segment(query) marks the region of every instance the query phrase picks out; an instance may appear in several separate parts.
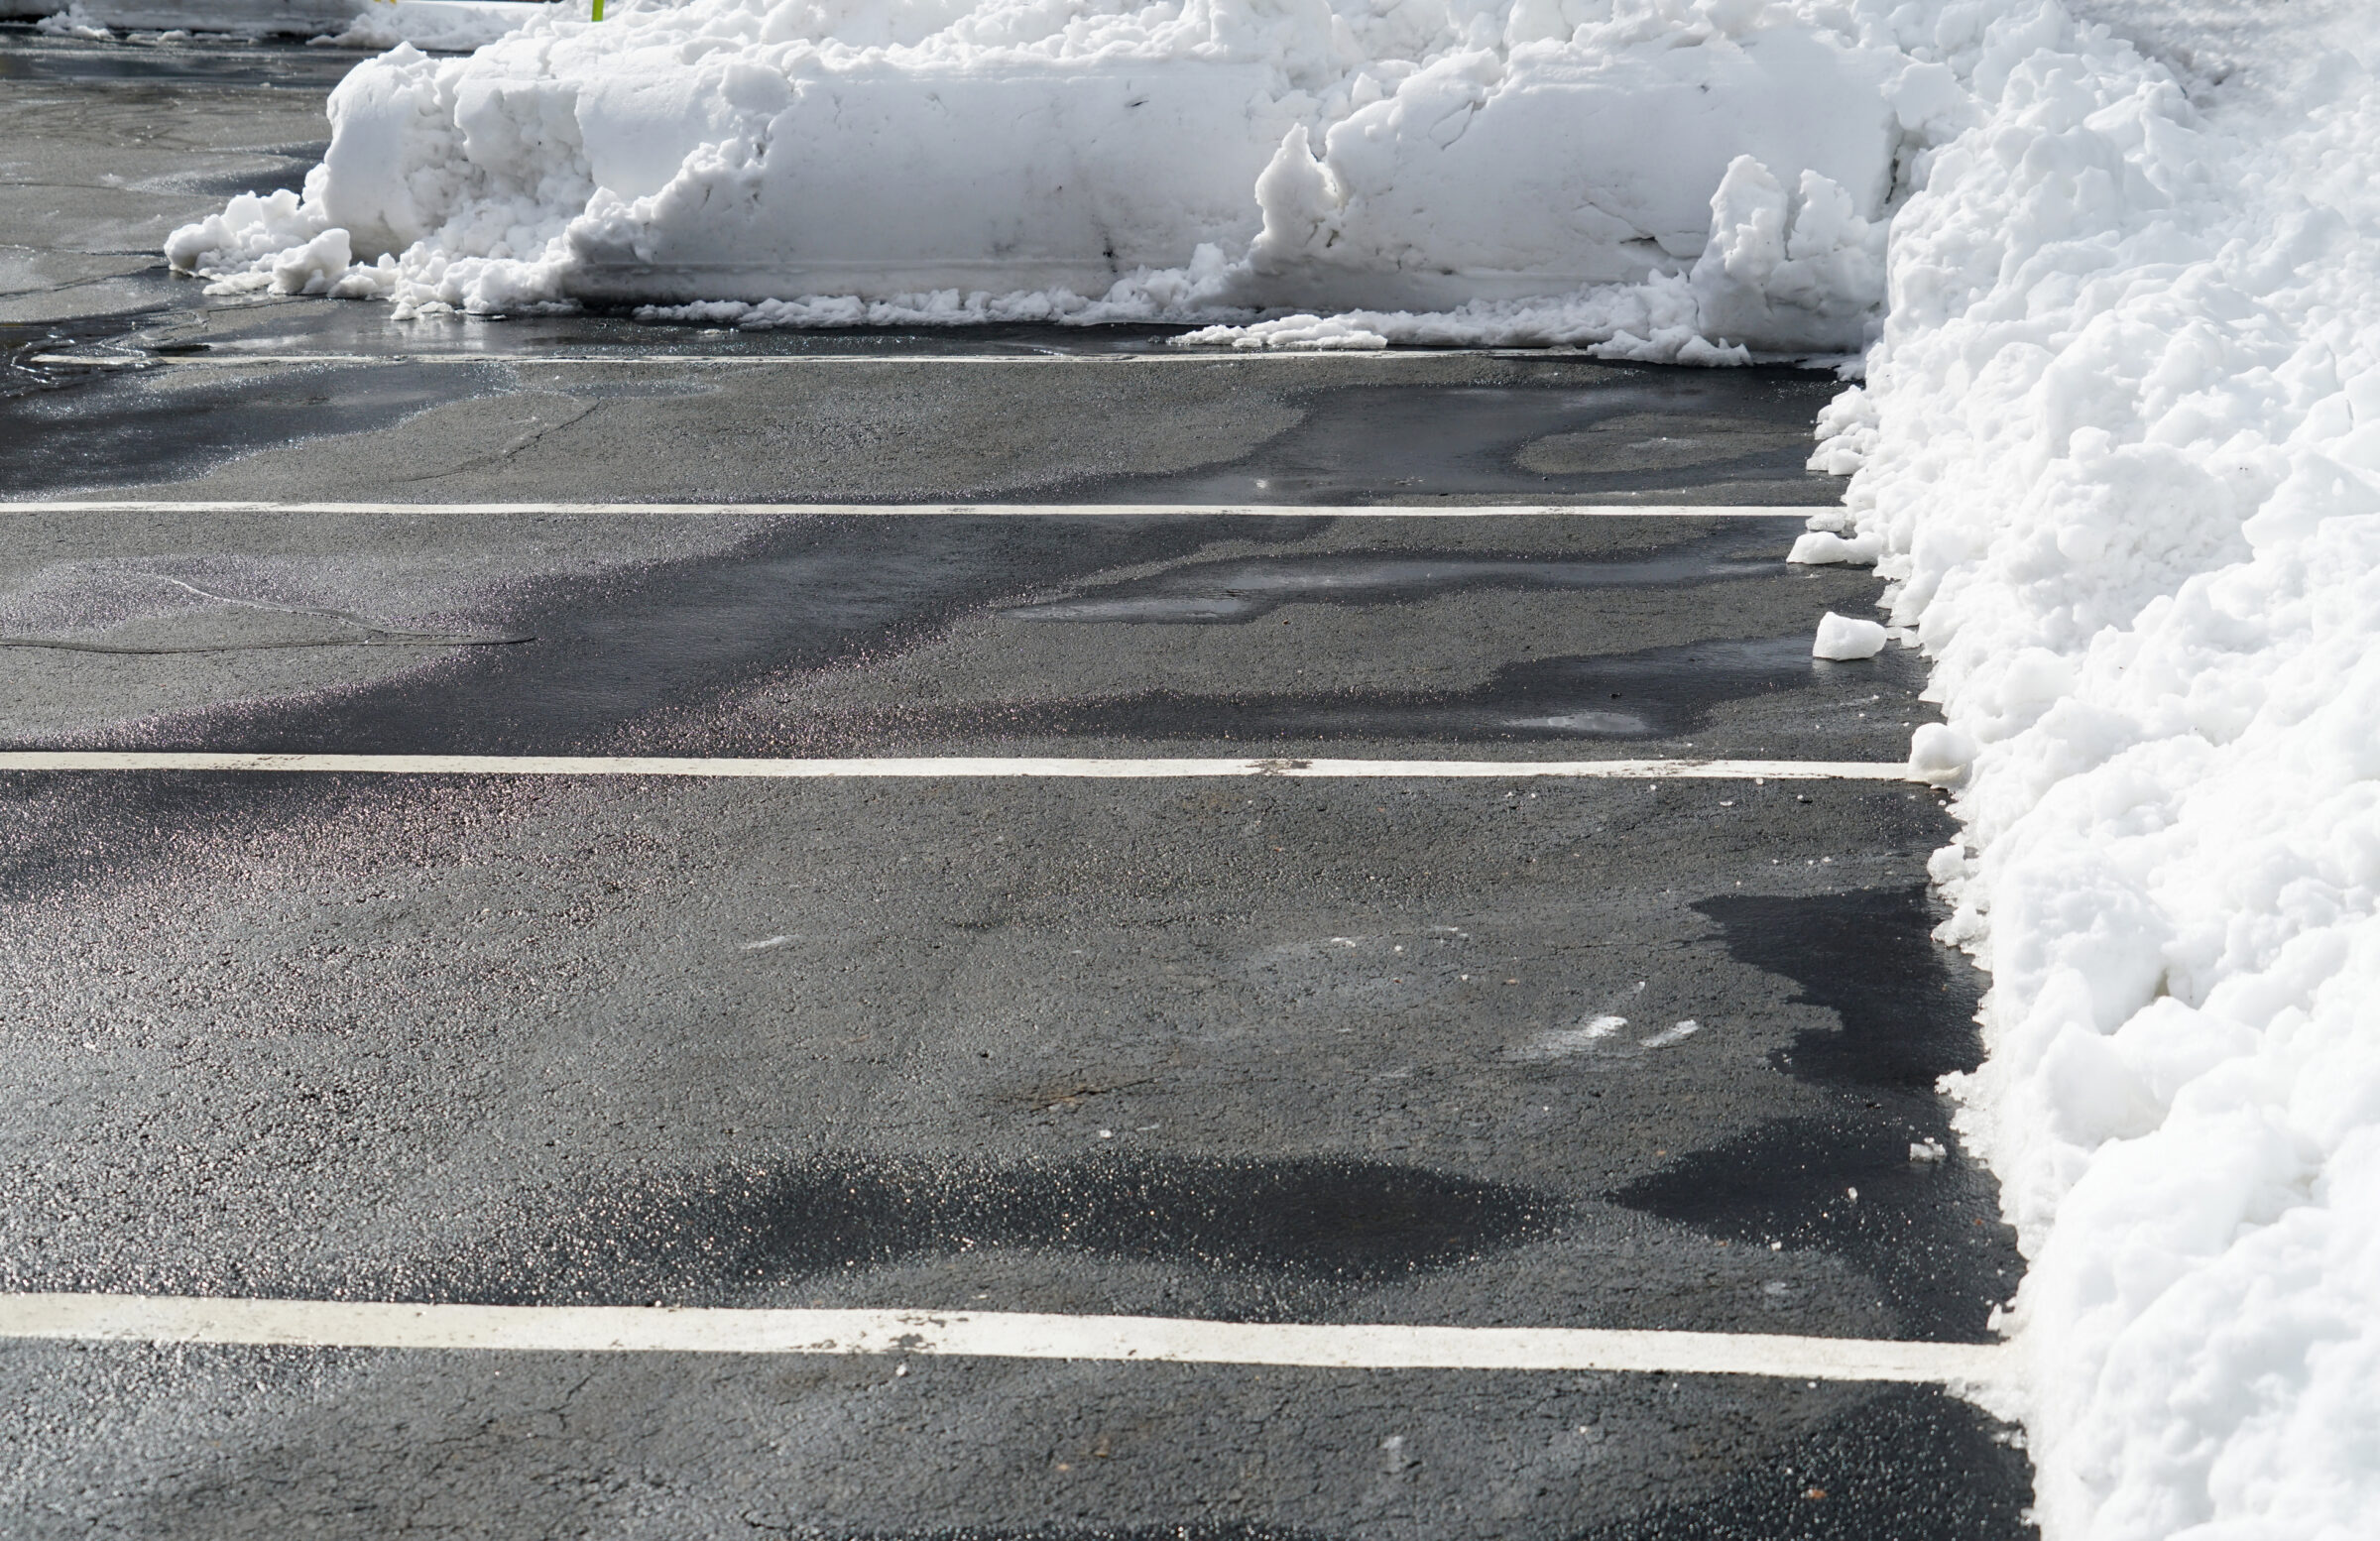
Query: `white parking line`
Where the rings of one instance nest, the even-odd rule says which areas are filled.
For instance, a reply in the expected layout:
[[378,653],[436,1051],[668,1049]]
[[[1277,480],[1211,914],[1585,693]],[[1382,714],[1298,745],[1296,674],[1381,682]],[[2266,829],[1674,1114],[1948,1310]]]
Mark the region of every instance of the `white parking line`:
[[1730,779],[1920,781],[1927,779],[1901,763],[1685,759],[1547,761],[1359,760],[1272,758],[983,758],[969,757],[814,759],[325,754],[131,751],[0,751],[0,771],[104,772],[162,770],[404,774],[649,776],[783,779],[840,778],[1072,778],[1127,779],[1229,777],[1495,779],[1505,778],[1647,779]]
[[0,501],[0,515],[32,516],[92,513],[413,516],[560,516],[855,517],[1151,518],[1396,519],[1558,518],[1581,519],[1807,519],[1832,505],[1741,506],[1733,505],[1477,505],[1407,506],[1087,504],[573,503],[569,502],[448,503],[143,499]]
[[990,1312],[537,1307],[84,1294],[0,1294],[0,1338],[181,1344],[549,1352],[948,1356],[1042,1360],[1290,1365],[1334,1368],[1616,1371],[1751,1375],[1814,1379],[1975,1384],[2006,1376],[2008,1352],[2000,1346],[1660,1331],[1373,1325],[1251,1324],[1169,1318]]
[[828,365],[1127,365],[1156,363],[1230,363],[1322,360],[1372,362],[1443,360],[1452,357],[1484,357],[1596,362],[1590,355],[1538,349],[1482,348],[1334,350],[1167,349],[1161,351],[921,354],[885,353],[624,353],[620,354],[456,352],[387,353],[245,353],[228,350],[201,354],[99,354],[48,353],[33,355],[29,362],[42,365],[98,368],[174,366],[182,368],[329,364],[502,364],[536,366],[742,365],[778,367]]

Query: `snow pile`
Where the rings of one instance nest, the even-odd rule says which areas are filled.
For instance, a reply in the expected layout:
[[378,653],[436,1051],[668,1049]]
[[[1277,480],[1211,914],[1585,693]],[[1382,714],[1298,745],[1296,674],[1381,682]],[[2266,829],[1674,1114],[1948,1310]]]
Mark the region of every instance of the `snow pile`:
[[[822,317],[1254,320],[1283,311],[1373,313],[1248,334],[1249,345],[1368,345],[1368,337],[1612,340],[1644,357],[1863,347],[1876,323],[1885,219],[1927,154],[1968,123],[1968,96],[1933,35],[1957,0],[628,0],[600,25],[575,0],[463,59],[433,59],[407,46],[358,67],[332,94],[329,157],[295,204],[242,203],[172,236],[168,256],[227,287],[362,295],[489,312],[588,300],[742,306],[740,324],[818,324]],[[344,230],[346,269],[287,253]]]
[[1758,158],[1746,154],[1731,161],[1710,202],[1709,239],[1690,270],[1680,275],[1654,271],[1637,284],[1592,287],[1558,299],[1473,300],[1439,313],[1352,311],[1329,317],[1302,314],[1250,324],[1216,326],[1182,338],[1186,344],[1261,348],[1384,347],[1391,342],[1425,345],[1525,346],[1592,343],[1602,356],[1708,365],[1749,362],[1747,343],[1767,351],[1806,352],[1854,347],[1871,329],[1881,298],[1885,218],[1866,219],[1843,187],[1810,171],[1790,194]]
[[89,14],[80,0],[75,0],[63,9],[42,17],[35,24],[36,31],[46,34],[72,37],[89,41],[111,41],[115,34]]
[[2188,93],[2166,69],[2049,5],[2013,7],[1965,43],[1986,120],[1940,152],[1892,230],[1889,320],[1866,379],[1829,414],[1817,466],[1851,472],[1844,546],[1880,550],[1895,621],[1918,628],[1950,725],[1919,735],[1917,764],[1966,773],[1957,802],[1965,835],[1933,864],[1958,908],[1947,929],[1990,964],[1985,1066],[1962,1085],[1964,1134],[1996,1167],[2032,1266],[2013,1306],[2045,1536],[2150,1540],[2370,1536],[2380,1511],[2380,33],[2367,3],[2292,7],[2101,0],[2100,12],[2224,74]]
[[445,52],[470,52],[509,35],[544,12],[544,0],[378,0],[363,7],[342,32],[311,41],[340,47],[389,49],[408,43],[418,49]]

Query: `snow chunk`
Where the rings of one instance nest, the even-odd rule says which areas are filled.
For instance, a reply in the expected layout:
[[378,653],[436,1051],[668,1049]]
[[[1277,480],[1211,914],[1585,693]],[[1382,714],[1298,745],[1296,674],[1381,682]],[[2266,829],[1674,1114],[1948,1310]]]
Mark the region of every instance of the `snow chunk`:
[[37,32],[58,36],[67,36],[90,41],[111,41],[115,34],[90,14],[81,0],[73,0],[64,9],[43,17],[34,24]]
[[1842,616],[1830,611],[1821,618],[1813,645],[1813,655],[1820,658],[1841,660],[1869,658],[1881,652],[1887,641],[1886,628],[1879,623]]
[[1909,760],[1910,769],[1919,775],[1936,780],[1954,778],[1964,772],[1976,757],[1977,751],[1973,740],[1960,729],[1942,724],[1925,724],[1914,732]]
[[1789,563],[1814,564],[1844,564],[1872,566],[1880,553],[1882,541],[1873,535],[1847,538],[1829,531],[1810,531],[1798,537],[1786,558]]
[[234,196],[223,212],[176,229],[165,245],[165,255],[176,270],[237,274],[259,270],[269,277],[284,252],[305,246],[323,233],[326,227],[316,207],[301,203],[298,193],[286,189],[263,195],[247,193]]

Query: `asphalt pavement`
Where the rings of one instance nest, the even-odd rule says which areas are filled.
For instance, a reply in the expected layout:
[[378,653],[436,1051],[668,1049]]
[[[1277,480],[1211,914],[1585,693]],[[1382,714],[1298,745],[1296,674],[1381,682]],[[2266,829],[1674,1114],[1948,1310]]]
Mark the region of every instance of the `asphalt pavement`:
[[[902,779],[0,770],[2,1291],[552,1306],[894,1308],[1249,1322],[1593,1328],[1979,1344],[2020,1269],[1989,1179],[1956,1149],[1937,1078],[1973,1064],[1977,974],[1936,941],[1924,861],[1953,831],[1939,792],[1900,780],[1501,776]],[[1894,762],[1929,709],[1914,652],[1829,664],[1808,654],[1820,613],[1873,614],[1872,574],[1782,562],[1806,511],[1840,492],[1800,464],[1830,374],[1647,368],[1557,353],[1268,359],[1186,355],[1155,329],[745,335],[591,316],[391,322],[377,305],[205,296],[148,256],[171,224],[319,156],[321,93],[352,58],[290,47],[72,44],[0,31],[9,289],[0,312],[0,750],[769,757],[1183,757]],[[1749,1374],[1362,1368],[931,1356],[509,1352],[0,1339],[0,1509],[7,1534],[957,1538],[2009,1538],[2030,1535],[2026,1460],[2006,1429],[1946,1388]],[[834,511],[557,513],[539,504],[836,504]],[[365,512],[206,511],[215,500],[354,502]]]

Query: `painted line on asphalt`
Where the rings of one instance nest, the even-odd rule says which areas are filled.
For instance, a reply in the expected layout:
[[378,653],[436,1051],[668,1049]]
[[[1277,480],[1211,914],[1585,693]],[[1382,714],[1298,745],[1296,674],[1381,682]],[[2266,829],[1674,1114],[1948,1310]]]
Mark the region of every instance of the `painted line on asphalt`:
[[1807,519],[1835,505],[1742,506],[1736,505],[1494,505],[1391,506],[1104,504],[585,503],[581,502],[428,503],[309,501],[150,500],[0,501],[0,515],[22,516],[96,513],[409,516],[693,516],[769,518],[797,517],[1211,518],[1582,518]]
[[904,1310],[506,1306],[87,1294],[30,1293],[0,1296],[0,1337],[66,1341],[527,1352],[933,1356],[1104,1362],[1285,1365],[1361,1369],[1474,1369],[1653,1372],[1936,1383],[1986,1383],[2007,1375],[2007,1351],[2001,1346],[1642,1330],[1244,1323],[1171,1318]]
[[330,754],[157,751],[0,751],[0,771],[66,772],[167,771],[669,777],[786,779],[875,778],[1052,778],[1132,779],[1236,777],[1492,779],[1527,778],[1922,781],[1926,778],[1902,763],[1693,759],[1543,761],[1497,761],[1258,758],[1007,758],[973,757],[800,759],[561,756]]
[[689,353],[553,354],[475,352],[366,353],[298,352],[295,353],[116,354],[44,353],[31,356],[30,364],[108,369],[169,366],[183,368],[327,364],[501,364],[534,366],[741,365],[774,366],[845,365],[1015,365],[1196,363],[1308,360],[1416,361],[1457,357],[1481,357],[1599,362],[1592,354],[1541,349],[1451,348],[1433,349],[1167,349],[1163,351],[919,354],[884,353]]

